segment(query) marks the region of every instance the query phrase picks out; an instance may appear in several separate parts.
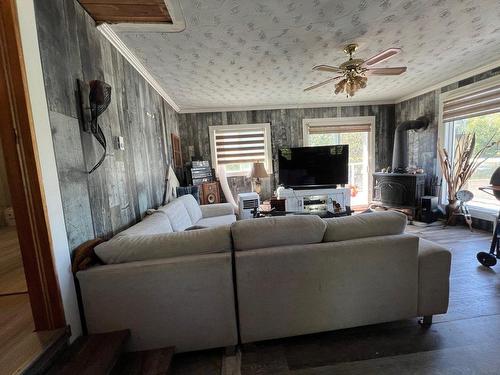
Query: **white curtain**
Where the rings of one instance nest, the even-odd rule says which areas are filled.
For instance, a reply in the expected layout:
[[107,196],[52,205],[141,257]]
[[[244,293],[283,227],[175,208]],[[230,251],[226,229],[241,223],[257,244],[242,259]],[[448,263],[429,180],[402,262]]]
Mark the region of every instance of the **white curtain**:
[[235,201],[229,186],[228,182],[224,165],[219,165],[217,168],[217,175],[219,178],[220,184],[225,197],[228,203],[232,204],[236,213],[238,210],[238,205]]

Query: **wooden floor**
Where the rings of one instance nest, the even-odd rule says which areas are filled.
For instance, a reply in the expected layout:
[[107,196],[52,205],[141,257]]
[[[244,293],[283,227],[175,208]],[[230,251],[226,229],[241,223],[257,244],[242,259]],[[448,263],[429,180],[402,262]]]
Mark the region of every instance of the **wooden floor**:
[[[220,372],[225,359],[219,350],[184,354],[174,357],[172,374],[198,373],[203,374],[233,374],[254,375],[274,374],[278,375],[365,374],[500,374],[500,265],[492,269],[483,268],[476,262],[475,255],[478,250],[488,250],[491,237],[489,233],[477,231],[473,233],[462,227],[449,227],[444,230],[441,226],[421,227],[409,226],[408,231],[441,244],[451,249],[453,255],[451,278],[450,306],[447,314],[436,316],[430,329],[424,329],[418,325],[416,319],[270,341],[247,345],[242,348],[240,361],[231,369]],[[197,372],[188,372],[194,368]]]
[[18,373],[40,356],[47,347],[64,334],[64,329],[50,332],[34,332],[34,326],[24,273],[17,235],[15,227],[0,227],[0,375]]
[[16,227],[0,227],[0,296],[19,293],[27,293],[27,288],[17,235]]
[[0,297],[0,374],[3,375],[18,373],[42,354],[44,350],[64,333],[65,329],[47,332],[34,332],[34,326],[27,294],[16,294],[18,295],[4,296]]

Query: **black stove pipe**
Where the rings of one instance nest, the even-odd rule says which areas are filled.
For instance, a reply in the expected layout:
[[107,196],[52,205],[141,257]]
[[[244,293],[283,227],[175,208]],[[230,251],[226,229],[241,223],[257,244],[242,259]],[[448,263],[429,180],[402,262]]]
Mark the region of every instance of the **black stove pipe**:
[[422,116],[414,120],[404,121],[398,125],[395,132],[392,165],[392,171],[398,173],[406,173],[408,165],[408,139],[407,132],[411,130],[420,131],[426,130],[430,122],[429,118],[426,116]]

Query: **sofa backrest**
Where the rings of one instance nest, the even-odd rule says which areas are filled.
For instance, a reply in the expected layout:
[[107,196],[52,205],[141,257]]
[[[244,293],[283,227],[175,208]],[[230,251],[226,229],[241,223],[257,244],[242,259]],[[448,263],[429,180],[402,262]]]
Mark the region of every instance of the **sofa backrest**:
[[382,212],[376,212],[365,214],[361,214],[345,217],[324,219],[327,225],[324,237],[323,242],[329,242],[342,241],[376,236],[393,235],[404,233],[407,221],[407,217],[403,213],[392,211],[386,211]]
[[150,235],[155,234],[170,233],[174,231],[165,212],[157,211],[152,214],[145,216],[141,221],[125,230],[117,234],[115,237],[137,235]]
[[191,255],[198,255],[214,253],[228,252],[232,249],[230,226],[226,225],[212,228],[164,234],[118,236],[95,247],[95,254],[106,264],[125,263],[139,261],[168,258]]
[[233,239],[234,249],[238,251],[280,246],[318,243],[322,241],[326,227],[326,223],[322,219],[315,215],[292,215],[294,216],[275,217],[243,220],[233,223],[231,227],[231,231]]
[[179,198],[162,207],[161,206],[157,211],[164,212],[168,217],[172,227],[175,232],[183,231],[194,224],[182,200]]
[[193,224],[196,224],[203,216],[200,206],[192,194],[188,194],[177,198],[177,201],[183,202],[182,203],[186,209],[190,217]]

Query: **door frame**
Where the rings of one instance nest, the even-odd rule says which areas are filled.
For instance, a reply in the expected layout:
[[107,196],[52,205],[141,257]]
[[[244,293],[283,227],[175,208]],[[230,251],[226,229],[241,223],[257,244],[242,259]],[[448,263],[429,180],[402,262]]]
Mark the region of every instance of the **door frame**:
[[308,119],[302,119],[303,139],[303,143],[304,147],[309,147],[308,130],[309,127],[315,127],[353,125],[370,124],[370,131],[368,145],[368,164],[369,168],[368,175],[368,205],[369,205],[373,195],[373,174],[375,171],[375,144],[376,122],[376,116],[355,116],[351,117],[320,118]]
[[9,186],[15,216],[18,235],[32,313],[36,330],[50,330],[64,327],[66,323],[59,285],[52,252],[53,249],[39,162],[37,145],[28,90],[26,73],[22,48],[16,4],[15,0],[0,0],[0,137],[3,146]]

